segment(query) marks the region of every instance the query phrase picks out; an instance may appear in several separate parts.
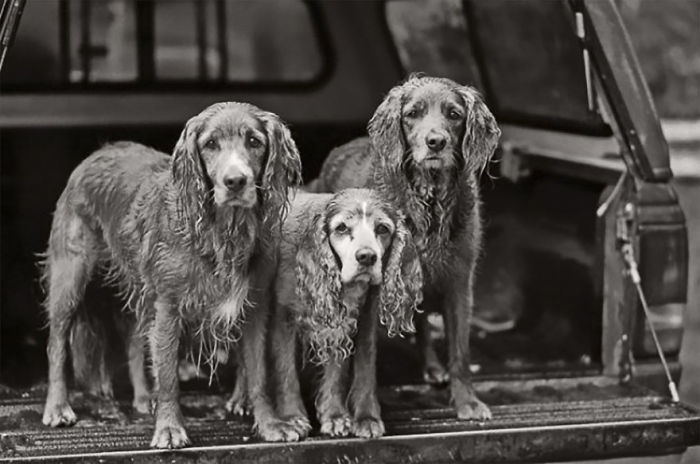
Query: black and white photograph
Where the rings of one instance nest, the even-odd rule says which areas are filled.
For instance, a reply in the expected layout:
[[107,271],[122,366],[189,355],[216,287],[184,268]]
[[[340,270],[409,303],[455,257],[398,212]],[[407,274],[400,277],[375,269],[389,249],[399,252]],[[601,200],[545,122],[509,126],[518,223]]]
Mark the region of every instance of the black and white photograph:
[[0,19],[0,462],[387,464],[700,464],[700,0],[1,0]]

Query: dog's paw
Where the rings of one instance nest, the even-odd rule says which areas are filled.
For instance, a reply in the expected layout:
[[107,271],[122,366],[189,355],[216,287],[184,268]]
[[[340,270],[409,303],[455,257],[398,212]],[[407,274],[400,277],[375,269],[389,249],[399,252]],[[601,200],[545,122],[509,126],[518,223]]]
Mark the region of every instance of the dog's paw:
[[95,382],[90,385],[87,389],[88,394],[98,398],[109,399],[114,399],[114,392],[113,387],[111,381],[104,381],[102,382]]
[[300,432],[295,424],[285,421],[275,420],[257,426],[257,433],[263,440],[271,442],[293,442],[301,440],[305,435]]
[[492,414],[487,405],[475,397],[457,406],[457,417],[461,420],[470,420],[483,421],[492,419]]
[[44,425],[53,427],[70,426],[77,422],[77,417],[71,407],[68,403],[63,403],[52,405],[47,404],[44,410],[42,421]]
[[333,437],[346,437],[350,435],[352,431],[352,421],[349,415],[344,414],[322,419],[321,421],[321,426],[320,430],[321,434],[327,435]]
[[426,383],[432,385],[444,385],[448,383],[450,379],[450,376],[447,370],[440,364],[436,363],[425,366],[423,373],[423,378]]
[[173,449],[182,448],[190,444],[190,440],[187,436],[185,429],[181,426],[175,426],[167,425],[165,426],[157,426],[150,444],[151,448],[168,449]]
[[236,416],[244,417],[252,414],[252,408],[246,398],[234,397],[233,395],[226,403],[225,407],[228,412]]
[[380,437],[384,435],[385,429],[383,422],[379,419],[375,418],[364,418],[353,422],[352,428],[352,432],[354,436],[367,439]]
[[305,438],[311,430],[311,425],[309,419],[306,416],[300,415],[296,416],[292,416],[284,420],[294,426],[302,438]]
[[153,404],[149,395],[141,395],[134,398],[132,405],[135,412],[142,415],[149,415],[154,411]]

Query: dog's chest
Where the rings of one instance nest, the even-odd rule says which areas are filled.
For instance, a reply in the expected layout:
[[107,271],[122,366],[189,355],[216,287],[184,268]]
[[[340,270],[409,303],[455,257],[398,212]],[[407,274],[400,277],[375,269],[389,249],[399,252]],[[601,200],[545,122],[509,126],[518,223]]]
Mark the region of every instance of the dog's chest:
[[433,283],[449,274],[449,270],[453,267],[454,255],[457,251],[454,247],[450,240],[446,239],[435,234],[420,235],[416,240],[416,246],[418,251],[426,282],[432,285]]

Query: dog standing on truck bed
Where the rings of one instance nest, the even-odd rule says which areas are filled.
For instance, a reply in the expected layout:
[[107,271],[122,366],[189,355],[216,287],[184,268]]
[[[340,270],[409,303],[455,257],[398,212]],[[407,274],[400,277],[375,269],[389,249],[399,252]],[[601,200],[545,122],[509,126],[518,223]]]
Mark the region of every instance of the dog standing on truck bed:
[[303,357],[324,367],[316,398],[316,406],[321,434],[337,437],[351,434],[364,438],[375,438],[384,434],[376,383],[377,324],[383,324],[390,336],[414,331],[413,315],[421,299],[422,275],[419,261],[411,235],[407,229],[401,213],[371,189],[348,189],[332,195],[300,193],[294,199],[290,213],[283,226],[279,266],[275,284],[275,305],[270,333],[275,379],[277,408],[281,418],[294,417],[302,424],[309,424],[302,400],[295,362],[295,339],[299,336],[304,344]]
[[[293,426],[278,419],[265,392],[265,312],[269,290],[256,285],[267,280],[277,248],[274,239],[289,205],[288,188],[300,181],[300,157],[289,132],[277,116],[248,104],[219,102],[188,121],[171,157],[139,144],[124,142],[108,145],[89,156],[74,170],[56,206],[45,262],[44,280],[47,290],[46,306],[50,330],[47,352],[49,360],[49,385],[43,421],[48,426],[72,425],[77,419],[69,404],[65,376],[66,346],[76,312],[88,281],[101,267],[126,296],[129,309],[136,315],[138,329],[129,345],[142,351],[146,334],[150,345],[155,379],[156,423],[151,447],[176,448],[189,444],[180,407],[177,371],[179,342],[183,333],[197,341],[200,351],[212,360],[218,347],[227,348],[239,330],[242,336],[241,348],[247,374],[249,395],[258,432],[266,440],[298,439]],[[245,308],[247,313],[245,324],[240,323]],[[136,361],[129,363],[132,370],[138,367]]]
[[[452,396],[459,419],[487,419],[492,416],[488,407],[477,398],[472,386],[469,364],[470,355],[469,340],[470,319],[472,311],[474,271],[481,245],[482,237],[478,178],[497,146],[500,131],[493,116],[474,89],[443,78],[411,76],[406,82],[393,88],[375,112],[368,125],[369,139],[358,139],[332,151],[325,162],[317,180],[309,188],[317,192],[333,192],[352,187],[369,187],[377,189],[405,213],[420,256],[425,280],[423,314],[418,319],[418,338],[424,361],[424,376],[428,382],[442,383],[449,379]],[[441,312],[444,317],[448,344],[449,364],[447,370],[440,363],[429,338],[425,314],[432,311]]]

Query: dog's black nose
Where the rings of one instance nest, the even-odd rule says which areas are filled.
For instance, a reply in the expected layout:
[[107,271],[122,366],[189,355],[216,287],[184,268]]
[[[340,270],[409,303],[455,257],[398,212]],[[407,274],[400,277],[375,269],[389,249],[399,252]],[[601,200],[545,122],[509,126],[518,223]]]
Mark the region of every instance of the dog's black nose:
[[226,188],[232,192],[238,192],[245,187],[247,181],[247,177],[243,175],[237,175],[233,176],[226,176],[223,181]]
[[438,152],[444,148],[446,144],[446,137],[436,134],[431,134],[426,137],[426,143],[428,147],[431,151]]
[[377,256],[375,252],[369,249],[361,249],[356,252],[355,256],[358,263],[365,266],[369,266],[374,265],[377,260]]

